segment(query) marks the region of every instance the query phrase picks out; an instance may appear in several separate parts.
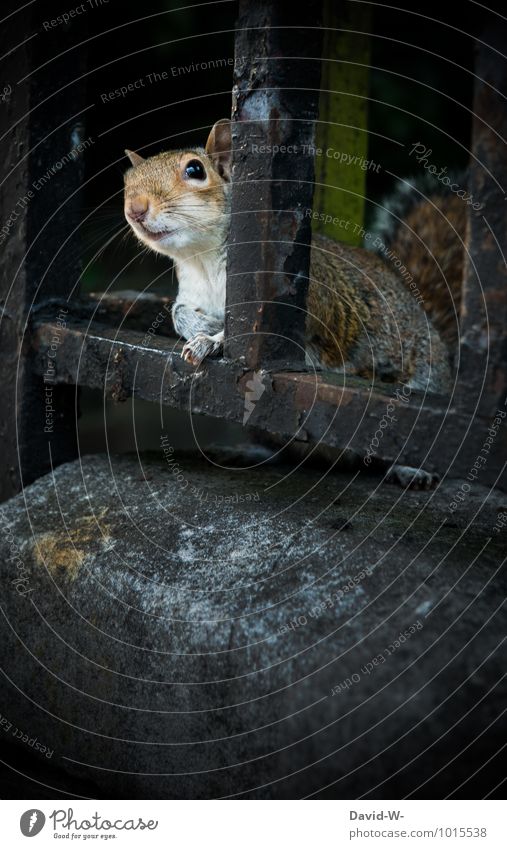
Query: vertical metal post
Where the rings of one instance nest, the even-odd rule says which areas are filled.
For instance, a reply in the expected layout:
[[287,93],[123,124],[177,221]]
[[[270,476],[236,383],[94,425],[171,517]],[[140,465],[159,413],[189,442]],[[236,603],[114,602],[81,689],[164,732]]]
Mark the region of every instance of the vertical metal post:
[[506,409],[507,389],[507,155],[506,147],[507,129],[507,61],[504,54],[507,41],[507,26],[501,18],[489,13],[488,22],[477,48],[472,146],[469,189],[475,203],[482,204],[480,209],[468,208],[467,249],[464,278],[461,320],[460,375],[460,401],[464,409],[474,409],[477,403],[479,414],[490,418],[498,408]]
[[[0,439],[2,443],[0,466],[0,498],[5,499],[51,467],[76,456],[75,388],[51,385],[49,369],[46,380],[33,375],[29,328],[30,312],[44,301],[53,298],[65,300],[74,288],[79,271],[79,252],[76,241],[71,235],[78,222],[80,198],[78,190],[83,176],[83,157],[79,143],[84,140],[83,126],[85,101],[83,81],[75,82],[84,72],[80,51],[64,52],[76,39],[72,23],[66,27],[43,25],[51,16],[47,5],[36,3],[16,11],[5,20],[2,26],[4,48],[11,51],[2,61],[2,88],[12,90],[0,104],[0,178],[2,186],[0,205],[0,244],[2,255],[0,278],[0,363],[3,400],[0,406]],[[66,314],[55,305],[55,319]]]
[[304,362],[305,306],[309,272],[314,165],[315,120],[318,114],[321,43],[321,1],[312,0],[300,5],[287,2],[241,0],[235,47],[236,54],[232,117],[233,163],[232,214],[227,279],[226,356],[240,360],[250,369]]

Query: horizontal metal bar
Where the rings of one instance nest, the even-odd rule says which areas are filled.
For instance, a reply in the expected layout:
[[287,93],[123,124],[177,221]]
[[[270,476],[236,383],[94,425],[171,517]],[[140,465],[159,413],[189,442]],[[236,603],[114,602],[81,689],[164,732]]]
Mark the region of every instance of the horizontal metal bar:
[[171,310],[174,300],[169,296],[134,290],[119,290],[110,292],[93,292],[71,300],[60,298],[48,298],[41,302],[32,312],[33,318],[39,323],[51,323],[60,310],[64,310],[72,321],[93,321],[120,329],[132,329],[149,332],[154,335],[175,336]]
[[135,290],[123,290],[114,292],[105,292],[89,293],[89,305],[94,307],[94,320],[111,325],[118,325],[125,329],[145,329],[158,335],[169,336],[175,336],[171,312],[174,299],[166,296],[153,293],[139,292]]
[[[50,359],[53,367],[52,380],[56,383],[82,385],[103,389],[113,400],[123,400],[130,396],[244,424],[310,444],[320,443],[333,448],[349,448],[362,455],[369,451],[387,461],[423,467],[441,473],[463,474],[468,470],[487,436],[488,421],[477,418],[472,427],[470,418],[448,408],[444,399],[435,396],[425,399],[419,393],[402,391],[394,383],[372,388],[366,381],[335,373],[253,372],[225,359],[210,359],[197,369],[181,360],[181,342],[136,331],[122,330],[78,320],[62,328],[55,323],[42,323],[35,327],[32,339],[36,372],[44,376]],[[488,463],[481,469],[480,482],[485,484],[496,480],[502,465],[493,445]]]

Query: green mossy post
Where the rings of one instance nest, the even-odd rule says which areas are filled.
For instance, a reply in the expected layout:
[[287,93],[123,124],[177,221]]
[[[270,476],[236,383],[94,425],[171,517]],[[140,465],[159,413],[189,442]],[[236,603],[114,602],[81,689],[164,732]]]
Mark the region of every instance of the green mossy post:
[[361,228],[363,228],[367,170],[361,168],[359,160],[354,164],[339,161],[341,153],[367,160],[368,145],[367,114],[368,76],[370,57],[370,36],[371,12],[369,8],[353,4],[344,5],[333,0],[324,0],[324,36],[319,117],[316,133],[316,146],[319,151],[315,158],[315,179],[314,210],[339,221],[325,223],[318,219],[313,219],[313,231],[339,241],[354,245],[362,244]]

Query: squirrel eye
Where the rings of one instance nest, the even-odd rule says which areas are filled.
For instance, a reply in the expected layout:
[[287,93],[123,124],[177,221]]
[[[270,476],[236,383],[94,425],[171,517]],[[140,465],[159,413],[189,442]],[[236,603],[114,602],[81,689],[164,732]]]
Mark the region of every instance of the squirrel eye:
[[184,175],[188,178],[199,180],[204,180],[206,177],[206,172],[202,163],[198,160],[191,160],[186,166],[184,170]]

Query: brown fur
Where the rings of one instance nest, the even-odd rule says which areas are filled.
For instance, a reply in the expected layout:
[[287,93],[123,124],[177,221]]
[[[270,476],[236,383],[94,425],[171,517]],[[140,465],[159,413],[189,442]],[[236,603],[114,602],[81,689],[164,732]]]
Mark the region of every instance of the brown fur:
[[[201,210],[203,227],[207,226],[211,215],[211,221],[223,214],[224,196],[222,179],[203,148],[190,149],[164,152],[145,160],[130,152],[130,156],[135,156],[135,167],[130,168],[125,174],[125,185],[124,200],[126,211],[132,202],[146,200],[150,202],[153,216],[167,208],[178,210],[182,218],[188,214],[193,218],[196,209]],[[208,180],[202,185],[197,182],[190,182],[184,179],[184,168],[190,161],[196,159],[205,164]],[[183,204],[190,199],[192,205],[187,212]]]
[[368,378],[376,378],[388,381],[401,380],[408,382],[415,388],[427,388],[431,391],[445,391],[450,380],[447,349],[417,302],[412,292],[405,287],[400,276],[375,254],[362,248],[357,248],[337,243],[324,237],[315,236],[312,242],[311,265],[311,280],[308,297],[307,338],[310,352],[329,368],[343,368]]
[[453,353],[458,344],[458,320],[460,309],[464,259],[464,244],[466,225],[466,204],[457,195],[449,194],[443,197],[434,195],[414,206],[405,217],[404,226],[398,228],[389,247],[398,256],[414,278],[423,296],[423,307],[431,318],[432,322]]

